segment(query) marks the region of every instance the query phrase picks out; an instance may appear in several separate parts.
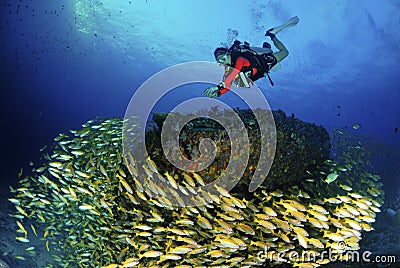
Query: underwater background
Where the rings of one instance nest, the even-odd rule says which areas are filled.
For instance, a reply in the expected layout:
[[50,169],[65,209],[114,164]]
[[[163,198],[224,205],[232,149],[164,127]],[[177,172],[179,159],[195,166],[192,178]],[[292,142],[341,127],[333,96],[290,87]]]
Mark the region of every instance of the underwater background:
[[[295,15],[301,19],[296,27],[282,31],[277,35],[289,50],[289,56],[281,64],[281,70],[270,74],[276,85],[272,88],[267,79],[258,80],[257,84],[273,110],[281,109],[288,115],[293,114],[301,120],[324,126],[331,134],[334,127],[341,127],[362,143],[370,153],[373,166],[382,179],[385,201],[383,208],[391,209],[389,214],[383,211],[374,224],[376,236],[366,240],[372,250],[379,247],[384,254],[386,245],[391,244],[387,254],[396,254],[398,263],[400,258],[399,238],[400,181],[398,165],[400,161],[400,112],[398,105],[400,98],[400,1],[259,1],[166,1],[144,0],[86,1],[4,0],[0,2],[1,118],[0,144],[1,224],[8,231],[1,235],[0,254],[6,257],[17,254],[20,244],[9,230],[18,229],[14,219],[8,216],[15,207],[6,200],[10,197],[9,186],[16,187],[20,170],[25,175],[31,175],[30,161],[39,162],[42,147],[51,145],[57,134],[80,128],[83,123],[99,116],[106,118],[123,117],[128,104],[135,91],[144,81],[157,72],[172,65],[192,61],[214,61],[213,52],[216,47],[229,44],[236,39],[258,46],[268,39],[263,35],[269,28],[280,24]],[[181,99],[204,96],[203,89],[195,88],[169,97],[178,103]],[[238,106],[228,93],[219,98],[233,107]],[[42,267],[35,263],[29,264],[17,261],[14,267]],[[170,104],[166,105],[158,109],[163,112],[170,110]]]

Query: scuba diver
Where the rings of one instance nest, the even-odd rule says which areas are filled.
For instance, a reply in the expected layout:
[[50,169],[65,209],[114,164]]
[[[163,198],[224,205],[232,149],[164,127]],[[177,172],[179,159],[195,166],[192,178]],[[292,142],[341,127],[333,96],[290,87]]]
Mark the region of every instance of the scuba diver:
[[204,92],[208,97],[213,98],[218,97],[229,91],[233,82],[239,87],[249,88],[253,83],[255,81],[267,75],[272,86],[275,85],[274,84],[269,75],[269,71],[278,63],[287,57],[289,53],[285,46],[283,44],[276,36],[277,33],[286,28],[296,26],[300,19],[297,16],[292,18],[282,25],[269,29],[264,35],[270,37],[275,46],[279,51],[274,53],[271,48],[271,46],[268,42],[264,42],[262,47],[250,47],[249,43],[245,42],[242,45],[240,41],[235,40],[234,44],[228,49],[223,47],[218,47],[214,52],[215,59],[221,64],[227,65],[223,81],[216,86],[207,88]]

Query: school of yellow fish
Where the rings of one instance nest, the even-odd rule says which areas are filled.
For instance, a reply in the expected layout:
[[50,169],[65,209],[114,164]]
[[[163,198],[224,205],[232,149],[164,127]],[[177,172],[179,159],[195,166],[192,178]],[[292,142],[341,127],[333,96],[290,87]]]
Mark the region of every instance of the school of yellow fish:
[[[48,267],[103,267],[107,268],[126,267],[237,267],[272,266],[284,263],[297,267],[317,267],[329,262],[328,257],[321,257],[321,252],[329,250],[341,261],[350,257],[345,252],[359,249],[362,232],[369,232],[383,202],[383,193],[379,175],[368,173],[362,147],[352,148],[355,152],[341,154],[340,165],[332,160],[327,161],[331,168],[331,174],[320,173],[321,180],[305,179],[304,184],[283,190],[267,191],[262,187],[244,197],[216,186],[216,195],[196,190],[195,186],[203,186],[205,179],[193,172],[180,175],[158,170],[151,158],[144,163],[127,164],[122,155],[122,120],[117,118],[104,120],[97,119],[86,122],[81,130],[71,131],[72,135],[62,134],[56,137],[51,153],[43,155],[46,161],[42,166],[35,168],[32,175],[20,179],[18,188],[11,190],[15,195],[8,200],[14,204],[17,230],[16,240],[27,244],[27,251],[33,255],[36,249],[29,245],[29,237],[35,236],[42,240],[46,248],[54,258],[55,264],[48,264]],[[198,206],[186,207],[174,207],[171,200],[180,203],[181,194],[191,194]],[[164,177],[170,187],[160,187],[151,179],[157,176]],[[138,164],[146,171],[145,178],[138,179]]]

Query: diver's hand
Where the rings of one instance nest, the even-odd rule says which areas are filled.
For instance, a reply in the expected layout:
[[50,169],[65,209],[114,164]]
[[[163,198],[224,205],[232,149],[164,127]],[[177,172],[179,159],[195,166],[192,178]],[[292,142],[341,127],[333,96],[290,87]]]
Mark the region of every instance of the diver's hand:
[[211,98],[214,98],[220,96],[220,91],[218,87],[210,87],[205,90],[204,91],[207,96]]

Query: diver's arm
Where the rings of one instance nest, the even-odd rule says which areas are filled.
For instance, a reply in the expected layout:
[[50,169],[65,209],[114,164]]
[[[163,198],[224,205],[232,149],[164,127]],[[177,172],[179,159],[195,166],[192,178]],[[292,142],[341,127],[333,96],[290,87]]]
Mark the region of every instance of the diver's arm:
[[235,68],[232,68],[229,72],[225,78],[223,82],[224,88],[220,89],[220,95],[224,94],[229,91],[232,83],[234,79],[239,72],[239,70]]
[[283,60],[283,59],[287,57],[289,53],[287,49],[279,39],[275,36],[272,38],[271,38],[273,42],[275,47],[280,51],[273,54],[276,58],[278,63],[279,62]]
[[233,68],[231,68],[225,76],[225,78],[223,82],[225,86],[219,91],[221,95],[229,91],[231,87],[233,81],[243,67],[249,65],[249,63],[245,58],[241,57],[240,57],[236,60],[235,67]]

